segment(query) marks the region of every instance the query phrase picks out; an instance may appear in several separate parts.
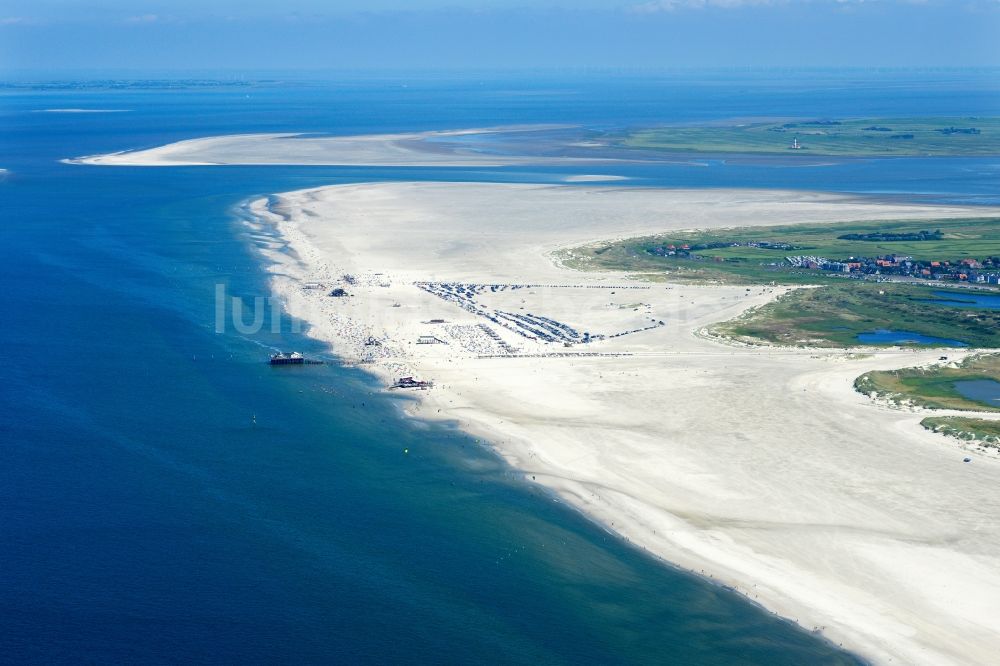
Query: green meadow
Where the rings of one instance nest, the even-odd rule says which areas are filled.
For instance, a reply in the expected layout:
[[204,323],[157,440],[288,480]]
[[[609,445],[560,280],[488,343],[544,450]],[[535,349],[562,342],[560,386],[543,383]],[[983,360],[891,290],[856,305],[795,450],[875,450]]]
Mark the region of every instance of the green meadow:
[[[957,340],[973,347],[1000,347],[1000,310],[954,307],[932,292],[948,290],[948,282],[936,281],[889,282],[852,278],[830,271],[790,267],[784,257],[798,255],[822,256],[834,260],[892,254],[912,256],[916,260],[943,261],[1000,256],[1000,220],[991,217],[947,220],[870,222],[752,227],[666,234],[584,246],[563,251],[558,258],[567,266],[588,270],[629,271],[651,281],[744,284],[812,285],[818,288],[795,290],[769,304],[716,327],[717,333],[787,345],[852,346],[860,344],[856,336],[880,329],[902,330],[939,338]],[[651,248],[686,244],[693,246],[720,243],[741,245],[699,250],[700,259],[653,255]],[[788,247],[781,249],[745,246],[750,242],[780,243]],[[934,240],[884,240],[892,236],[908,238],[922,232]],[[952,288],[951,298],[959,300],[969,292]]]
[[974,309],[938,305],[927,286],[895,283],[888,284],[854,281],[840,281],[820,288],[794,290],[759,308],[750,311],[743,316],[717,325],[714,329],[716,333],[732,337],[764,341],[775,344],[841,347],[860,345],[857,335],[881,329],[903,330],[931,337],[958,340],[972,347],[1000,347],[1000,310]]
[[1000,447],[1000,421],[987,419],[951,416],[943,417],[927,417],[921,420],[921,425],[928,430],[991,447]]
[[956,367],[940,366],[909,368],[887,371],[875,371],[864,374],[855,380],[855,389],[866,394],[874,393],[883,398],[897,402],[904,402],[931,409],[948,409],[978,411],[1000,411],[1000,407],[966,398],[956,391],[954,384],[958,381],[991,379],[1000,382],[1000,354],[984,354],[970,357]]
[[[1000,117],[937,117],[933,118],[887,118],[763,121],[729,125],[679,126],[638,129],[616,139],[618,145],[629,148],[702,153],[751,153],[870,157],[875,156],[951,156],[1000,154]],[[791,147],[796,139],[801,149]]]
[[[942,220],[909,220],[753,227],[672,233],[590,245],[562,252],[560,258],[567,266],[591,269],[623,270],[654,275],[668,273],[671,280],[741,283],[818,284],[833,277],[829,272],[794,268],[787,265],[784,258],[791,255],[816,255],[836,261],[858,256],[873,257],[893,254],[911,256],[916,260],[942,260],[955,261],[965,258],[981,259],[990,256],[1000,256],[1000,218],[967,218]],[[722,247],[697,251],[703,259],[655,256],[648,251],[668,245],[704,245],[714,243],[740,243],[738,247]],[[879,234],[917,234],[923,231],[941,231],[940,239],[919,241],[847,240],[840,236]],[[790,245],[792,249],[777,249],[745,246],[751,242],[780,243]]]

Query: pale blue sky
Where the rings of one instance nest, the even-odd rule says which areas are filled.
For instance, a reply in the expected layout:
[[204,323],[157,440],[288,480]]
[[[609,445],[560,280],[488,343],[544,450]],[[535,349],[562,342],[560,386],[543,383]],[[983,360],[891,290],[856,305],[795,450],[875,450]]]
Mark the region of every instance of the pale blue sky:
[[69,0],[0,0],[0,70],[63,71],[76,68],[253,70],[268,69],[505,68],[627,67],[632,68],[686,68],[732,66],[1000,66],[1000,0],[573,0],[409,0],[285,0],[277,3],[258,0],[107,0],[92,2]]

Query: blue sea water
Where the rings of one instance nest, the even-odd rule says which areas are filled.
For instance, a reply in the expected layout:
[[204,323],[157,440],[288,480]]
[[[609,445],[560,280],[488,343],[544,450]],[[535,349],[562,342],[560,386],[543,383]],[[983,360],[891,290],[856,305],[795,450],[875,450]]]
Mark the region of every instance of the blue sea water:
[[[0,255],[3,369],[0,414],[0,660],[25,663],[195,663],[216,662],[357,663],[539,663],[816,664],[855,663],[855,658],[705,580],[669,568],[615,538],[523,480],[487,450],[447,427],[413,423],[363,373],[335,365],[276,370],[262,363],[272,348],[293,348],[334,361],[324,348],[290,329],[245,335],[214,331],[215,286],[249,298],[266,295],[266,275],[237,209],[250,196],[331,183],[402,179],[556,182],[575,170],[546,168],[438,169],[283,167],[100,168],[62,164],[60,158],[155,145],[196,136],[264,131],[368,133],[534,122],[578,122],[599,128],[756,115],[885,115],[997,113],[997,92],[982,80],[826,81],[566,78],[387,79],[221,86],[22,87],[0,90]],[[831,166],[790,168],[754,162],[614,167],[639,185],[784,187],[914,196],[937,201],[996,202],[997,159],[847,160]],[[42,113],[53,108],[124,109],[118,113]]]

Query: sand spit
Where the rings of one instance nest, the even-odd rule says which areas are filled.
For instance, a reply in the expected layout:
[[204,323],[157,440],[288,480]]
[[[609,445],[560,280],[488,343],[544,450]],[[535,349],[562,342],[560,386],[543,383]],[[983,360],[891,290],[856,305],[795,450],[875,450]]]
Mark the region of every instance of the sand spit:
[[307,135],[295,133],[267,133],[219,136],[190,139],[144,150],[134,150],[62,160],[67,163],[116,166],[266,165],[271,164],[349,166],[490,167],[526,164],[584,164],[621,161],[584,157],[546,156],[522,156],[484,149],[482,141],[498,136],[510,136],[533,132],[545,132],[565,127],[554,125],[522,125],[518,126],[370,135],[346,136]]
[[[671,229],[821,221],[983,215],[993,211],[877,204],[838,196],[799,192],[630,190],[626,188],[482,184],[391,183],[341,186],[299,191],[251,204],[261,224],[275,225],[291,252],[271,248],[274,290],[346,361],[363,364],[387,382],[405,375],[436,382],[410,408],[419,417],[448,419],[493,443],[511,464],[642,549],[736,589],[752,600],[881,664],[989,664],[1000,651],[1000,463],[919,427],[918,413],[878,405],[852,390],[852,379],[866,371],[935,362],[940,351],[868,350],[864,354],[726,344],[706,337],[705,327],[773,299],[781,289],[641,283],[624,274],[571,272],[552,263],[551,251],[580,243]],[[949,349],[952,360],[968,353]]]
[[569,183],[603,182],[618,181],[625,181],[630,179],[628,177],[616,175],[582,174],[580,175],[571,175],[564,178],[563,181]]
[[70,114],[83,114],[106,113],[118,113],[129,112],[131,109],[108,109],[86,108],[51,108],[47,109],[41,109],[33,110],[34,113]]

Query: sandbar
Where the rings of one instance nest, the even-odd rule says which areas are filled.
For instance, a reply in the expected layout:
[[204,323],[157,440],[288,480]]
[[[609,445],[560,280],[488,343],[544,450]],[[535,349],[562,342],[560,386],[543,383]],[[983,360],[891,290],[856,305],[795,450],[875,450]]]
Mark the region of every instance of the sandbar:
[[582,164],[618,161],[598,156],[523,155],[501,149],[493,140],[516,137],[528,133],[549,132],[566,127],[557,125],[519,125],[513,126],[383,134],[341,136],[292,133],[262,133],[214,136],[189,139],[155,147],[65,159],[65,163],[111,166],[147,166],[268,165],[388,166],[405,167],[492,167],[529,164]]

